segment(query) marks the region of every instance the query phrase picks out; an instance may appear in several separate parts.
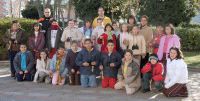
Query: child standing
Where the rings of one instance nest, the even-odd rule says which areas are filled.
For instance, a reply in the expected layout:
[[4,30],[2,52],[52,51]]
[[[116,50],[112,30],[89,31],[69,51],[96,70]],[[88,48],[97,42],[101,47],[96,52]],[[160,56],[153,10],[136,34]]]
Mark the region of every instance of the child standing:
[[59,47],[58,51],[57,52],[53,57],[50,63],[50,69],[53,74],[52,83],[54,85],[64,85],[66,76],[68,71],[66,67],[65,66],[66,61],[64,60],[66,60],[65,51],[64,47]]
[[125,23],[124,22],[121,26],[120,33],[118,37],[118,41],[117,39],[118,44],[117,44],[119,52],[121,55],[122,57],[124,55],[124,51],[128,48],[129,41],[131,36],[129,35],[128,30],[128,25]]
[[16,73],[17,81],[32,81],[33,70],[34,60],[32,53],[29,51],[27,51],[27,46],[25,44],[21,44],[20,47],[20,52],[17,53],[14,59],[14,65],[17,75]]
[[121,68],[119,70],[117,77],[118,77],[118,81],[115,85],[115,89],[121,89],[125,88],[127,94],[130,95],[136,92],[140,88],[141,84],[140,72],[139,65],[133,61],[133,55],[132,50],[129,50],[129,49],[125,51],[124,60],[122,63]]
[[76,59],[76,64],[80,67],[81,81],[81,86],[84,87],[95,87],[97,86],[96,77],[96,73],[98,68],[97,68],[99,65],[99,59],[100,55],[99,52],[92,47],[92,43],[91,39],[86,39],[84,42],[84,46],[85,48],[80,51]]
[[149,85],[154,83],[156,90],[158,91],[162,90],[163,85],[162,87],[164,77],[163,76],[164,68],[161,62],[160,64],[158,61],[158,59],[157,55],[153,54],[149,57],[149,63],[148,63],[142,68],[141,72],[143,75],[143,83],[142,87],[143,89],[143,93],[145,93],[149,91],[150,91],[150,86],[152,85]]
[[71,49],[68,50],[66,58],[66,65],[68,69],[69,77],[69,84],[72,85],[80,85],[80,75],[79,66],[76,65],[75,61],[78,54],[78,43],[76,41],[72,41],[71,45]]
[[112,41],[108,41],[107,48],[108,48],[108,52],[106,53],[102,53],[101,57],[101,61],[100,70],[104,71],[103,72],[102,79],[102,88],[108,88],[106,87],[113,88],[114,88],[114,84],[115,85],[117,80],[117,76],[118,68],[120,67],[121,61],[121,57],[119,53],[115,51],[114,50],[114,43]]
[[40,56],[38,60],[37,58],[36,67],[37,71],[34,77],[34,81],[32,82],[41,82],[45,81],[45,83],[50,83],[50,78],[49,80],[50,74],[49,66],[50,60],[47,56],[47,53],[44,51],[40,51]]
[[113,29],[114,28],[110,25],[112,24],[106,24],[105,29],[104,28],[105,33],[104,33],[100,36],[99,36],[98,40],[97,40],[100,45],[101,43],[101,52],[107,52],[107,44],[109,40],[112,40],[114,44],[114,50],[116,50],[116,38],[115,34],[112,33]]

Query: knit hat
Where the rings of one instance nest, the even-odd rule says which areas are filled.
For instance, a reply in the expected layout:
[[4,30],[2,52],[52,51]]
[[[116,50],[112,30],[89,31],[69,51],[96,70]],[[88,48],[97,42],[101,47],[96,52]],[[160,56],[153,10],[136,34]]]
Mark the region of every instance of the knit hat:
[[157,55],[156,54],[151,54],[153,55],[150,55],[149,60],[150,62],[152,58],[153,59],[157,61],[159,60]]

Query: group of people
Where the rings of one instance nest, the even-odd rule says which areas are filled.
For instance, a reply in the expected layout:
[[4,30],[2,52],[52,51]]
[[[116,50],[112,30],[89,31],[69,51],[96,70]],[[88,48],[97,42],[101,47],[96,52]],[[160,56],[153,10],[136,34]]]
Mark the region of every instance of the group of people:
[[154,91],[158,92],[161,91],[168,97],[179,96],[185,97],[189,95],[186,86],[188,78],[188,72],[186,63],[184,62],[182,53],[180,50],[180,39],[175,32],[173,25],[169,24],[165,26],[159,25],[157,24],[155,34],[148,24],[148,16],[143,15],[140,20],[140,26],[137,25],[137,21],[134,16],[130,16],[127,20],[127,23],[120,24],[117,22],[111,22],[111,18],[104,16],[104,10],[101,6],[98,10],[98,16],[91,22],[86,20],[84,26],[79,28],[77,22],[74,20],[69,20],[66,28],[62,29],[56,20],[51,17],[51,12],[49,8],[44,9],[44,17],[39,19],[38,22],[34,24],[32,33],[29,37],[27,42],[23,41],[26,39],[25,32],[21,27],[18,21],[13,21],[11,27],[4,36],[3,41],[5,42],[9,52],[9,56],[11,67],[11,76],[16,78],[19,81],[29,81],[50,83],[54,85],[63,85],[67,83],[70,85],[80,85],[83,87],[98,87],[97,79],[101,79],[101,84],[102,88],[124,89],[128,95],[133,94],[141,88],[143,92]]

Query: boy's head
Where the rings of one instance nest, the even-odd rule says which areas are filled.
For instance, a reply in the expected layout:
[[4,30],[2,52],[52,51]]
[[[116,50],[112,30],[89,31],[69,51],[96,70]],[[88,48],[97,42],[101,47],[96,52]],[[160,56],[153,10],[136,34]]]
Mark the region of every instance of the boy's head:
[[85,39],[84,44],[85,48],[87,49],[91,49],[92,47],[92,43],[91,39]]
[[114,48],[114,42],[111,40],[109,40],[107,44],[107,46],[108,52],[112,52]]
[[71,48],[73,51],[77,51],[78,49],[78,45],[77,41],[72,41],[71,44]]
[[151,56],[150,54],[149,61],[150,63],[154,65],[155,64],[158,62],[158,58],[156,54],[152,54]]
[[117,22],[112,22],[112,26],[114,29],[114,30],[118,29],[118,26]]
[[64,56],[65,52],[65,48],[63,46],[59,46],[57,53],[58,53],[58,58],[60,56]]
[[103,19],[102,18],[98,18],[97,21],[98,26],[101,26],[103,22]]
[[27,47],[26,44],[20,44],[20,51],[22,52],[26,52],[27,51]]

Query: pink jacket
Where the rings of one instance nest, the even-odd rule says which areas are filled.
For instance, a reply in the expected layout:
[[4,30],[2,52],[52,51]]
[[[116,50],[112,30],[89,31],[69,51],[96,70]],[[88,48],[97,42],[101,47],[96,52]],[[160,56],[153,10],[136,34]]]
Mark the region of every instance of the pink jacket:
[[[169,41],[167,49],[167,54],[165,55],[168,55],[169,52],[171,47],[175,47],[180,48],[180,39],[175,33],[172,37],[172,38],[169,39]],[[163,50],[166,37],[166,35],[164,35],[163,37],[162,35],[160,42],[158,51],[157,55],[158,55],[159,60],[162,60],[163,56],[163,51],[165,50]],[[165,57],[167,58],[168,56]]]

